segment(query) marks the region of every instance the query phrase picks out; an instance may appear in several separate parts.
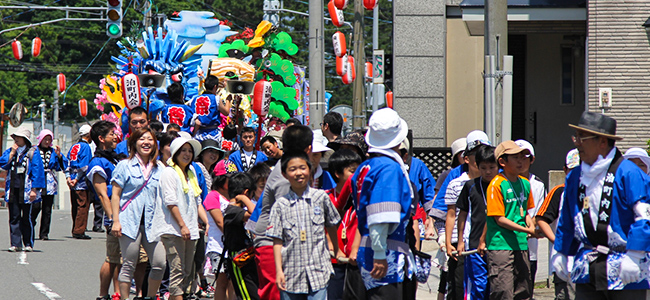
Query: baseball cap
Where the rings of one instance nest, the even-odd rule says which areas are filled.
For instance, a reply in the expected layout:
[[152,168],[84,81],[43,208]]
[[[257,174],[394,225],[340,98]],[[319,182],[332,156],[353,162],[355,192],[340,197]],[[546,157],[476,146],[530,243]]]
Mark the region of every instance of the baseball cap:
[[467,140],[464,136],[463,138],[456,139],[451,145],[452,155],[453,156],[455,157],[458,153],[465,150],[467,146]]
[[566,157],[565,162],[567,168],[572,169],[576,167],[580,164],[580,158],[578,149],[574,148],[568,152]]
[[80,136],[82,136],[86,135],[90,133],[92,127],[90,125],[86,124],[85,124],[81,126],[78,131]]
[[520,147],[529,150],[530,154],[534,157],[535,157],[535,154],[533,146],[528,141],[521,139],[515,141],[515,143]]
[[488,137],[486,133],[480,130],[474,130],[468,134],[466,138],[466,142],[467,146],[465,151],[467,152],[472,150],[478,146],[482,144],[487,145],[491,145],[491,144]]
[[517,145],[514,141],[510,140],[501,143],[496,147],[495,152],[495,157],[497,160],[502,156],[506,154],[517,154],[523,151],[528,151],[528,149],[522,148]]

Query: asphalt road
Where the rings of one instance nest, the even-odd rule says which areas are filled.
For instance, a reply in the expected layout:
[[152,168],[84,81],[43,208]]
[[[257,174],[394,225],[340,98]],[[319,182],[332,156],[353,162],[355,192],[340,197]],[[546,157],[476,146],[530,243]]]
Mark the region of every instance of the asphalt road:
[[[99,269],[105,258],[105,233],[86,232],[93,238],[89,240],[81,240],[73,239],[70,232],[72,223],[70,214],[68,210],[54,210],[51,227],[50,240],[46,241],[35,240],[34,252],[28,253],[22,252],[12,253],[7,251],[10,245],[9,238],[8,212],[5,208],[0,210],[0,233],[0,300],[11,299],[69,299],[73,300],[94,299],[99,295]],[[417,300],[437,299],[437,290],[439,278],[439,271],[433,267],[427,283],[418,285]],[[552,299],[552,289],[536,289],[536,299]],[[426,241],[423,246],[425,252],[434,254],[438,247],[436,243],[431,241]],[[92,220],[90,220],[88,228],[92,228]]]

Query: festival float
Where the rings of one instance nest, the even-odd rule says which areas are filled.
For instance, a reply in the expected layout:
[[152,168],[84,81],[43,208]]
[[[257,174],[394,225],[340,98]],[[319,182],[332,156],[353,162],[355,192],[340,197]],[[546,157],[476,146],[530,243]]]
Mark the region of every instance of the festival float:
[[[206,93],[203,83],[208,76],[213,75],[219,78],[219,88],[215,96],[220,101],[232,103],[230,111],[220,111],[213,124],[200,124],[204,126],[216,126],[220,135],[225,127],[235,125],[239,128],[246,126],[256,128],[260,136],[264,136],[269,129],[280,130],[288,118],[296,117],[308,125],[309,85],[305,77],[305,67],[293,65],[292,58],[299,50],[289,34],[278,30],[266,21],[260,22],[254,31],[248,27],[241,32],[231,30],[228,20],[217,20],[211,12],[181,11],[165,22],[164,27],[148,28],[136,38],[122,38],[117,43],[120,53],[111,57],[118,70],[107,75],[100,81],[101,92],[96,95],[94,102],[98,110],[102,112],[101,119],[115,122],[124,134],[129,132],[127,117],[129,109],[140,106],[147,110],[152,119],[162,119],[161,113],[182,114],[181,110],[164,110],[171,105],[166,88],[174,82],[182,84],[185,90],[183,102],[194,109],[194,119],[208,108],[207,103],[194,100]],[[186,117],[173,115],[166,119],[175,123],[183,122]]]

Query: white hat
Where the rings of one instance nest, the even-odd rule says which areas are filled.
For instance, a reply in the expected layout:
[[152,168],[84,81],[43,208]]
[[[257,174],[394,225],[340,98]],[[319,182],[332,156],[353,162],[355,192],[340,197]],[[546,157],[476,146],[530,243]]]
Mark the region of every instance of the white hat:
[[464,137],[456,140],[451,144],[452,156],[456,156],[459,152],[464,151],[467,146],[467,139]]
[[15,136],[23,137],[29,144],[31,144],[31,140],[30,140],[32,132],[26,127],[19,127],[15,132],[11,134],[12,139]]
[[82,136],[86,135],[90,133],[92,127],[90,125],[86,124],[85,124],[81,126],[78,131],[80,136]]
[[403,149],[408,151],[410,148],[410,143],[408,139],[409,138],[407,138],[403,140],[400,145],[399,149],[401,150]]
[[521,148],[527,149],[534,158],[535,156],[535,152],[533,146],[528,141],[521,139],[517,140],[514,142]]
[[568,169],[572,169],[576,167],[580,164],[580,158],[578,149],[574,148],[568,152],[565,160],[565,164]]
[[466,138],[466,142],[467,146],[465,152],[470,151],[482,144],[487,145],[491,145],[491,144],[488,137],[486,133],[480,130],[474,130],[468,134]]
[[312,153],[325,152],[333,149],[330,148],[325,146],[323,142],[324,137],[323,136],[321,129],[320,129],[313,130],[312,152]]
[[177,132],[179,133],[179,137],[185,138],[188,139],[192,139],[192,138],[191,134],[187,132],[181,131],[182,132]]
[[194,155],[193,159],[196,159],[200,153],[202,149],[202,147],[199,141],[192,139],[188,139],[184,137],[179,137],[175,139],[171,143],[170,147],[171,157],[174,157],[175,153],[180,150],[183,145],[187,143],[191,145],[193,149]]
[[408,131],[408,125],[403,119],[399,117],[398,113],[392,109],[388,108],[384,108],[374,112],[371,116],[369,122],[369,129],[365,136],[366,142],[370,147],[380,149],[390,149],[398,145],[406,138]]
[[625,153],[623,157],[628,160],[632,158],[639,158],[647,167],[650,172],[650,157],[647,152],[647,151],[641,148],[635,147],[632,148],[629,148]]

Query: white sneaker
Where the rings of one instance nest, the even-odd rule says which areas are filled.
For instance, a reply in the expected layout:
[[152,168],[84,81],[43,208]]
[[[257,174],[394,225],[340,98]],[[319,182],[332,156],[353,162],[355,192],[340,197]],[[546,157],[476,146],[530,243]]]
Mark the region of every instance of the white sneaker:
[[8,251],[11,252],[16,252],[20,250],[19,248],[15,246],[10,246],[12,247],[9,247]]
[[24,252],[33,252],[33,248],[29,246],[25,247],[23,249]]

